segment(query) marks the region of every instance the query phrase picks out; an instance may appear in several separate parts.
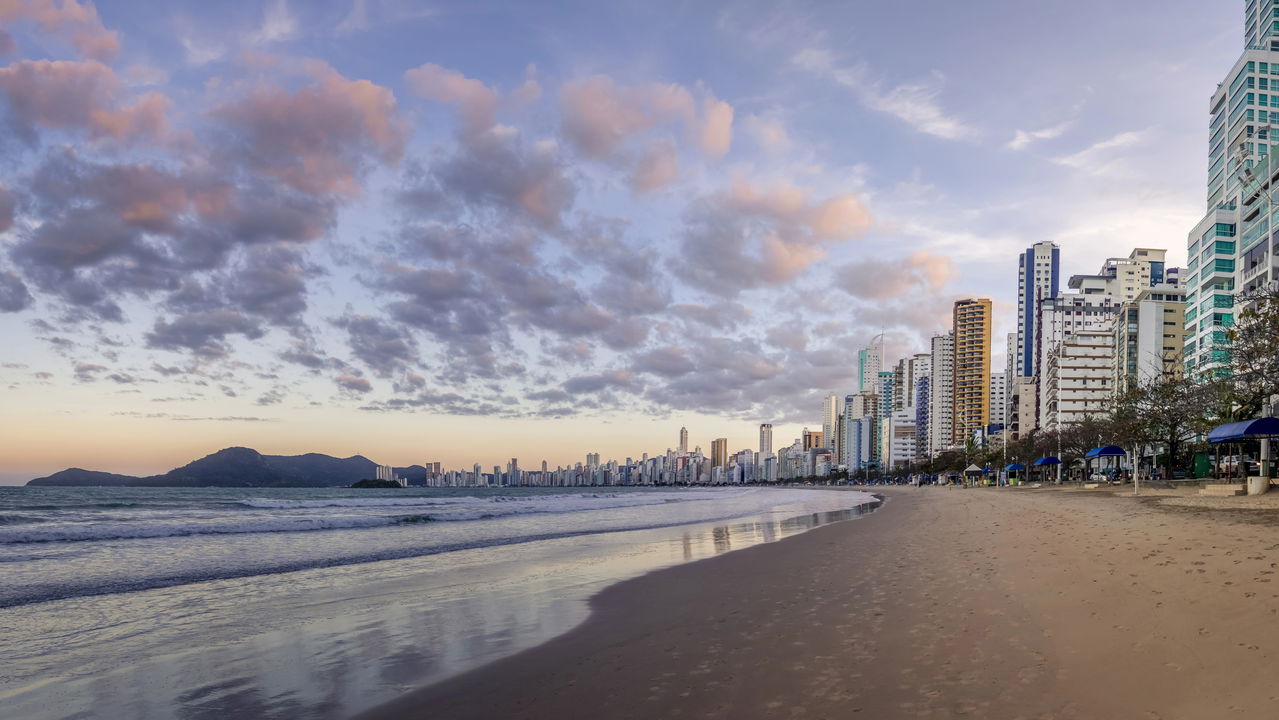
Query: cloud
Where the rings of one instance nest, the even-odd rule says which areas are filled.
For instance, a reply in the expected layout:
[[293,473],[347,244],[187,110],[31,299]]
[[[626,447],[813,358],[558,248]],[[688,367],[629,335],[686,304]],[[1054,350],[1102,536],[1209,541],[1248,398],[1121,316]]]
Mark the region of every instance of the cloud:
[[933,255],[925,251],[917,251],[904,258],[890,259],[869,258],[842,266],[836,270],[837,286],[852,296],[867,300],[883,300],[939,291],[952,280],[956,272],[954,262],[949,257]]
[[335,379],[336,384],[342,389],[361,394],[370,392],[372,389],[372,385],[367,379],[349,374],[342,374]]
[[554,146],[539,143],[528,147],[519,137],[490,132],[472,138],[455,149],[453,153],[440,158],[428,168],[417,168],[408,175],[398,197],[403,207],[447,217],[469,216],[474,220],[487,220],[487,213],[494,213],[506,220],[528,220],[541,227],[558,228],[576,196],[576,185],[568,174],[568,169]]
[[1072,154],[1054,158],[1055,163],[1095,176],[1123,174],[1127,169],[1124,156],[1119,151],[1139,145],[1147,140],[1151,131],[1147,130],[1129,131],[1117,134]]
[[479,81],[432,63],[428,63],[405,72],[405,78],[413,92],[421,97],[442,103],[456,105],[464,115],[468,134],[482,133],[494,127],[499,94]]
[[322,63],[310,63],[306,70],[312,82],[294,91],[275,86],[261,86],[244,98],[232,101],[215,109],[211,115],[224,122],[234,135],[239,162],[302,193],[359,196],[360,179],[372,159],[393,166],[403,157],[409,127],[399,115],[393,92],[366,80],[349,80]]
[[335,28],[335,34],[342,35],[366,31],[376,26],[425,18],[437,15],[439,11],[410,0],[353,0],[351,9]]
[[697,367],[689,357],[687,349],[681,346],[665,346],[646,351],[635,356],[631,366],[634,371],[651,373],[665,377],[678,377],[694,371]]
[[1070,120],[1054,126],[1034,131],[1017,130],[1013,139],[1006,147],[1011,150],[1023,150],[1035,142],[1042,140],[1049,140],[1058,138],[1074,126],[1074,121]]
[[779,151],[788,149],[792,143],[790,136],[784,124],[778,119],[753,114],[747,116],[744,125],[746,131],[758,146],[770,151]]
[[0,69],[0,94],[7,100],[10,129],[29,144],[35,143],[37,129],[86,130],[93,139],[159,142],[167,131],[168,98],[151,91],[125,104],[124,85],[110,68],[95,60],[82,61],[18,61]]
[[824,50],[810,48],[799,52],[791,60],[793,64],[820,77],[827,78],[851,90],[866,107],[895,117],[924,133],[949,140],[971,140],[979,134],[976,128],[948,114],[939,103],[944,76],[935,71],[929,79],[888,87],[882,80],[876,79],[865,65],[846,67],[837,66],[831,54]]
[[233,310],[226,309],[188,313],[168,321],[163,318],[157,318],[152,331],[146,334],[147,345],[152,348],[190,351],[198,355],[211,358],[225,357],[230,352],[226,342],[229,335],[239,334],[249,339],[258,339],[263,333],[257,323],[243,313]]
[[628,389],[634,387],[637,379],[631,372],[624,370],[614,370],[596,374],[573,377],[564,383],[564,390],[572,395],[596,393],[613,389]]
[[388,377],[393,373],[418,364],[417,354],[411,337],[402,330],[374,316],[352,314],[348,313],[334,321],[335,326],[346,330],[352,353],[381,377]]
[[727,103],[708,95],[702,99],[700,114],[693,94],[682,85],[654,83],[620,87],[610,76],[596,75],[565,83],[560,89],[561,129],[571,146],[587,158],[604,159],[616,156],[630,140],[664,124],[675,122],[682,124],[699,149],[708,156],[717,157],[727,153],[732,139],[733,107]]
[[707,97],[703,101],[703,117],[699,132],[699,146],[705,155],[717,157],[725,155],[731,146],[734,111],[731,105],[721,100]]
[[771,188],[758,188],[745,182],[738,182],[727,190],[694,202],[686,213],[680,247],[681,262],[675,267],[675,273],[691,285],[725,297],[732,297],[744,290],[789,282],[825,255],[828,244],[849,240],[869,227],[871,217],[859,197],[850,194],[838,195],[819,201],[810,200],[807,192],[794,186],[782,185]]
[[0,24],[8,24],[25,20],[39,25],[43,31],[65,37],[82,57],[98,60],[111,60],[119,51],[119,36],[115,31],[107,30],[103,25],[92,2],[79,2],[75,0],[4,0],[0,5]]
[[2,28],[0,28],[0,58],[8,56],[17,53],[18,47],[10,34]]
[[3,233],[12,227],[16,210],[16,200],[12,192],[0,184],[0,233]]
[[679,178],[679,154],[674,142],[668,139],[659,139],[649,144],[640,158],[631,176],[631,186],[635,192],[643,194],[665,187]]
[[256,31],[249,35],[249,42],[256,45],[263,45],[286,41],[292,39],[297,33],[297,20],[289,8],[286,0],[274,0],[265,8],[262,23]]
[[11,271],[0,270],[0,312],[18,312],[27,308],[33,303],[33,299],[26,285],[18,275]]

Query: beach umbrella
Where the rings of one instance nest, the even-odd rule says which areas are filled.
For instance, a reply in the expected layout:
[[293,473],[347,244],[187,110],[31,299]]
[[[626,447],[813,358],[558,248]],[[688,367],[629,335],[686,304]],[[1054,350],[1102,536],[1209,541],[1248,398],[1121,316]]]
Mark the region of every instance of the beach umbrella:
[[[1044,456],[1035,461],[1033,465],[1037,467],[1045,468],[1049,466],[1058,466],[1062,464],[1060,459],[1055,456]],[[1041,472],[1041,478],[1043,473],[1047,471],[1045,470]]]
[[[1215,444],[1238,442],[1249,439],[1261,439],[1261,452],[1262,476],[1268,478],[1273,475],[1270,465],[1270,440],[1275,437],[1279,437],[1279,417],[1265,417],[1230,423],[1215,427],[1208,435],[1209,442]],[[1264,486],[1259,492],[1265,492]]]

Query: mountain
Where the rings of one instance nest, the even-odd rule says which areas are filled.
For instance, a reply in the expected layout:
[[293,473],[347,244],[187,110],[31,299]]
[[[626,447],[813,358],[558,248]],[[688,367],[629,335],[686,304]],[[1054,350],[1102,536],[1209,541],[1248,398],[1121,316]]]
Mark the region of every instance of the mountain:
[[272,467],[264,456],[251,448],[234,447],[224,449],[164,474],[165,486],[240,487],[281,487],[305,485],[310,484]]
[[307,486],[340,486],[349,485],[361,479],[371,479],[375,477],[377,464],[367,458],[358,455],[347,458],[339,458],[317,453],[309,453],[304,455],[290,456],[263,456],[268,466],[287,476],[304,480]]
[[[377,463],[359,455],[343,458],[314,453],[292,456],[263,455],[252,448],[234,447],[221,450],[161,475],[146,477],[137,477],[73,468],[27,482],[28,486],[137,486],[160,487],[339,487],[351,485],[362,479],[375,478]],[[394,468],[397,475],[407,478],[410,484],[424,484],[427,472],[423,466],[416,465],[403,468]]]
[[79,468],[70,468],[45,477],[32,480],[26,483],[31,486],[129,486],[142,484],[143,478],[97,471],[86,470]]

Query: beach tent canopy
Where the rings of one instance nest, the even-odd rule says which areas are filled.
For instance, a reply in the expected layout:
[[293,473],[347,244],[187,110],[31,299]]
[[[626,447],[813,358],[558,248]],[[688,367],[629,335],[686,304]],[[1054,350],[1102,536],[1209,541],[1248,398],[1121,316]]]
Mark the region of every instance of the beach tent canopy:
[[1021,471],[1027,468],[1023,465],[1015,463],[1014,464],[1010,464],[1004,468],[1006,472],[1007,471]]
[[1090,459],[1108,457],[1122,457],[1126,456],[1126,452],[1121,448],[1117,446],[1103,446],[1091,450],[1086,453],[1085,459]]
[[968,467],[964,472],[967,474],[980,473],[984,471],[980,468],[974,464]]
[[1209,442],[1214,443],[1237,441],[1253,437],[1270,437],[1279,436],[1279,418],[1270,417],[1255,419],[1225,424],[1214,428],[1208,435]]
[[1034,466],[1041,466],[1058,465],[1062,464],[1060,459],[1054,456],[1046,456],[1039,459],[1034,462]]

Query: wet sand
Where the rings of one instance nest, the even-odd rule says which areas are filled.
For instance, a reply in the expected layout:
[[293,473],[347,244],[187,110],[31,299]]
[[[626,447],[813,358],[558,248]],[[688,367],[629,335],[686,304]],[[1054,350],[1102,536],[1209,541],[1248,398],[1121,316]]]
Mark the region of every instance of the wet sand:
[[1279,643],[1279,510],[1269,505],[1229,511],[1231,499],[1189,500],[1186,492],[1139,498],[1103,491],[889,488],[886,506],[867,517],[820,528],[786,540],[656,572],[610,587],[592,601],[592,615],[583,625],[549,643],[401,698],[364,716],[371,720],[479,718],[917,718],[1190,720],[1279,717],[1279,683],[1273,677]]

